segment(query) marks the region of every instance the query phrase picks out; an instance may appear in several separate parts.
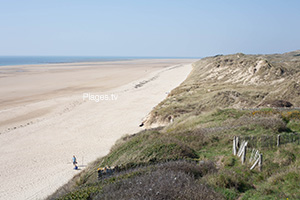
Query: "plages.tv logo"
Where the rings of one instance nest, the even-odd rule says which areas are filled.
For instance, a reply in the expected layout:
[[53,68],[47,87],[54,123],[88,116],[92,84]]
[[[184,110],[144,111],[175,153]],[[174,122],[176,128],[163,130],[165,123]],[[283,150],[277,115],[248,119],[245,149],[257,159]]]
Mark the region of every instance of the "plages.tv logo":
[[83,100],[87,100],[96,102],[105,101],[116,101],[118,99],[118,95],[114,94],[95,94],[87,93],[83,93],[82,98],[83,96]]

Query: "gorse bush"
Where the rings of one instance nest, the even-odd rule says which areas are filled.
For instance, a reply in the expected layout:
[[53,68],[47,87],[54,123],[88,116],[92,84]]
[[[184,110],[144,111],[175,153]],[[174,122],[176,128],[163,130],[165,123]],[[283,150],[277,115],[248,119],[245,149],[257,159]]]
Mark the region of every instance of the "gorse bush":
[[268,117],[273,116],[278,116],[282,118],[285,122],[289,122],[291,120],[300,120],[300,111],[298,110],[292,110],[288,111],[282,110],[273,109],[269,108],[271,109],[263,109],[254,111],[251,113],[253,117],[254,116],[264,116]]
[[292,111],[282,112],[281,115],[283,119],[287,122],[289,122],[291,120],[298,120],[299,122],[300,118],[300,111],[298,110],[294,111]]

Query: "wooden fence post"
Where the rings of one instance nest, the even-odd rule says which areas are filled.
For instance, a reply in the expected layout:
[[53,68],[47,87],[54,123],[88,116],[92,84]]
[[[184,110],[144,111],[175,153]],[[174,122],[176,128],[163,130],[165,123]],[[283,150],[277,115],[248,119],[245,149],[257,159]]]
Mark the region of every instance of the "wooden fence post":
[[281,146],[280,145],[280,135],[277,135],[277,147]]
[[241,145],[237,154],[238,158],[239,157],[242,155],[244,148],[245,144],[246,146],[248,142],[244,141],[243,141]]
[[234,136],[233,143],[233,155],[236,155],[237,151],[236,153],[236,136]]
[[254,163],[250,169],[251,170],[253,170],[257,164],[259,160],[258,158]]
[[244,164],[246,159],[246,157],[247,145],[245,145],[244,148],[242,158],[242,164]]
[[261,153],[259,156],[259,164],[258,162],[259,166],[259,170],[262,171],[263,160],[263,156]]

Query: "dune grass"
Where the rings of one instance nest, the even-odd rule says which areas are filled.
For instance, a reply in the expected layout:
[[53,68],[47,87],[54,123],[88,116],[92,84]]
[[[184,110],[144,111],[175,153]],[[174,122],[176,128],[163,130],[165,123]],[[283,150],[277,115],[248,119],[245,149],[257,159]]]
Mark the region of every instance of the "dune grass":
[[[60,199],[109,199],[114,198],[129,199],[139,194],[141,200],[145,197],[154,198],[154,191],[159,192],[157,199],[172,198],[168,195],[173,194],[174,199],[205,199],[205,196],[197,196],[195,191],[204,191],[212,197],[222,199],[267,199],[298,198],[300,194],[299,185],[295,184],[299,177],[300,156],[298,154],[300,146],[296,144],[288,144],[278,147],[261,147],[260,151],[264,154],[264,164],[262,173],[257,170],[249,171],[250,164],[241,165],[240,159],[232,155],[232,138],[236,135],[258,136],[283,134],[297,130],[295,118],[287,121],[282,117],[285,113],[278,114],[276,110],[268,110],[268,114],[257,114],[253,115],[253,111],[230,109],[219,109],[199,116],[184,116],[177,119],[168,126],[161,128],[146,130],[131,136],[125,136],[117,142],[108,155],[95,161],[92,165],[73,181],[76,185],[59,195]],[[116,166],[120,166],[120,171],[112,176],[100,181],[97,178],[97,167]],[[176,177],[183,181],[178,185],[169,185],[170,181]],[[155,186],[151,192],[147,190],[151,185]],[[179,190],[185,195],[174,192]],[[260,112],[265,113],[266,109]]]

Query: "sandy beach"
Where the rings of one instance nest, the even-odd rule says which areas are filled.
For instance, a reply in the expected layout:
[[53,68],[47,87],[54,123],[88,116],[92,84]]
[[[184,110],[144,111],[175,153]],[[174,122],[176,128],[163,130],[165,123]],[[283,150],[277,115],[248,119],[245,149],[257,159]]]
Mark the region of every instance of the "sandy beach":
[[[79,167],[82,171],[88,163],[106,154],[117,139],[126,134],[132,134],[142,129],[138,126],[145,116],[150,112],[152,108],[165,98],[170,91],[181,83],[188,75],[192,68],[191,63],[197,60],[185,59],[147,59],[143,60],[111,61],[104,62],[57,64],[18,66],[7,66],[0,67],[0,190],[0,199],[44,199],[69,180],[81,170],[73,170],[71,160],[73,155],[77,156]],[[83,98],[83,94],[101,97],[98,103],[94,98]]]

